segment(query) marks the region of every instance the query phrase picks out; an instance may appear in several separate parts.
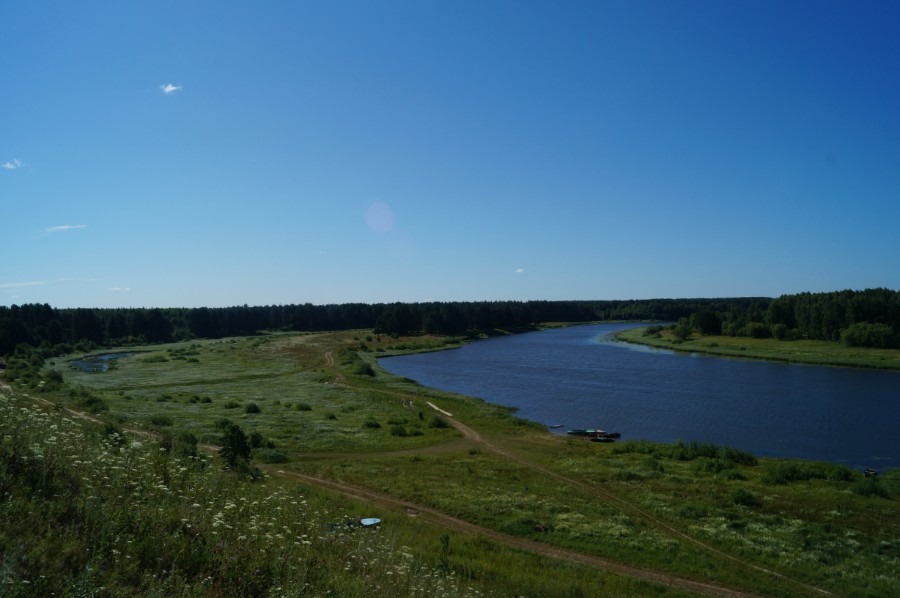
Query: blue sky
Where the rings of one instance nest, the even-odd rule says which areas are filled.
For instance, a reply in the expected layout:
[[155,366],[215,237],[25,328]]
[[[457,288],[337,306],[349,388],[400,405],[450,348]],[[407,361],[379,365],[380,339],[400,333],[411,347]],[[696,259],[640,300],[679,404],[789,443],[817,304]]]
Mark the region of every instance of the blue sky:
[[798,292],[900,286],[900,4],[895,2],[577,1],[236,2],[84,2],[6,2],[0,5],[0,55],[3,59],[0,101],[0,305],[41,302],[57,307],[210,306],[357,302],[767,296]]

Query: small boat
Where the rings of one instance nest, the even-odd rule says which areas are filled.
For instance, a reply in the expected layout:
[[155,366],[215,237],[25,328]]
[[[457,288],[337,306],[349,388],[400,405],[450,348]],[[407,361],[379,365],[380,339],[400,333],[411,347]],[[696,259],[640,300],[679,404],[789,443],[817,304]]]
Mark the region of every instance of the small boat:
[[554,424],[549,426],[550,429],[556,429],[560,428],[564,426],[564,424]]
[[583,436],[594,436],[600,434],[605,434],[604,430],[586,429],[573,429],[566,432],[568,435]]

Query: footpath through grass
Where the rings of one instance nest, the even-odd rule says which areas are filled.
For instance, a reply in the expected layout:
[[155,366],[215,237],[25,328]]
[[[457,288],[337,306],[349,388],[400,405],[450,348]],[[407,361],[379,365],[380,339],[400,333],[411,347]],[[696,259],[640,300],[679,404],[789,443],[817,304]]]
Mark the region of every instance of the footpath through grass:
[[[678,578],[686,578],[752,593],[780,596],[822,595],[819,589],[841,595],[872,596],[900,595],[900,475],[891,471],[874,480],[840,466],[796,461],[757,459],[738,451],[705,445],[660,445],[638,442],[604,445],[548,434],[543,427],[514,417],[509,409],[419,386],[380,370],[377,356],[455,346],[459,341],[435,337],[393,339],[362,332],[280,335],[128,348],[134,355],[115,359],[107,372],[89,373],[74,369],[69,358],[48,362],[43,375],[59,372],[67,383],[54,392],[49,383],[40,393],[75,410],[91,409],[114,426],[173,437],[190,433],[203,444],[220,443],[222,419],[237,423],[254,441],[254,459],[283,471],[321,477],[375,491],[509,535],[581,553]],[[416,567],[457,576],[478,592],[529,596],[652,595],[677,590],[499,546],[478,536],[445,529],[417,519],[415,512],[377,511],[387,524],[379,531],[395,549],[411,554]],[[308,496],[323,496],[309,488],[269,480],[258,487],[276,486]],[[276,581],[297,590],[297,579],[271,576],[265,592],[275,595]],[[404,595],[418,595],[408,588],[379,582],[379,587]],[[326,577],[339,574],[337,566],[322,565]],[[452,594],[466,593],[469,586],[454,585]],[[538,576],[525,562],[545,567]],[[180,515],[181,506],[159,506]],[[453,415],[438,414],[429,403]]]

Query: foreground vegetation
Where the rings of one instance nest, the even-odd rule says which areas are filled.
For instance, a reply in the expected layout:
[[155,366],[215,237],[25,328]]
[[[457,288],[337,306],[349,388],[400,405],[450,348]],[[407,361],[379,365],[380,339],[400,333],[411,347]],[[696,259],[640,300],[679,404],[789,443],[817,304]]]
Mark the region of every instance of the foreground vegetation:
[[[516,418],[508,409],[422,387],[379,369],[377,356],[459,345],[459,339],[433,336],[400,337],[352,332],[203,340],[125,348],[128,355],[107,361],[108,371],[92,372],[74,368],[76,355],[46,360],[23,349],[10,358],[8,380],[19,389],[3,398],[2,522],[3,594],[56,594],[309,595],[494,595],[566,596],[675,594],[704,590],[680,580],[712,584],[709,594],[729,589],[776,596],[820,595],[820,590],[855,596],[900,595],[900,473],[884,472],[876,478],[832,464],[762,459],[732,449],[687,443],[668,445],[634,442],[603,445],[547,434],[543,427]],[[204,456],[204,445],[222,445],[230,423],[246,434],[252,461],[267,474],[256,482],[223,468],[220,456]],[[368,515],[384,518],[380,529],[345,529],[341,524]],[[68,416],[63,408],[94,414],[107,428]],[[60,408],[43,407],[23,394],[47,398]],[[315,489],[317,479],[332,484],[329,491]],[[614,573],[608,563],[628,565]]]

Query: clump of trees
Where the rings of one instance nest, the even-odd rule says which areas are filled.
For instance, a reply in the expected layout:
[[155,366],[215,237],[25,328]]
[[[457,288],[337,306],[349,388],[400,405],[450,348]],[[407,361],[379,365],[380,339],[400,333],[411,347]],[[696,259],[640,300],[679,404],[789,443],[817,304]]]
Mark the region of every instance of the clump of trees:
[[859,291],[846,290],[828,293],[805,293],[782,296],[767,303],[751,301],[743,304],[735,302],[722,311],[704,310],[694,312],[687,321],[679,322],[681,338],[685,338],[686,324],[690,326],[689,334],[695,330],[704,335],[722,334],[758,338],[775,338],[781,340],[794,340],[803,339],[840,341],[850,346],[888,348],[900,347],[900,291],[879,288]]

